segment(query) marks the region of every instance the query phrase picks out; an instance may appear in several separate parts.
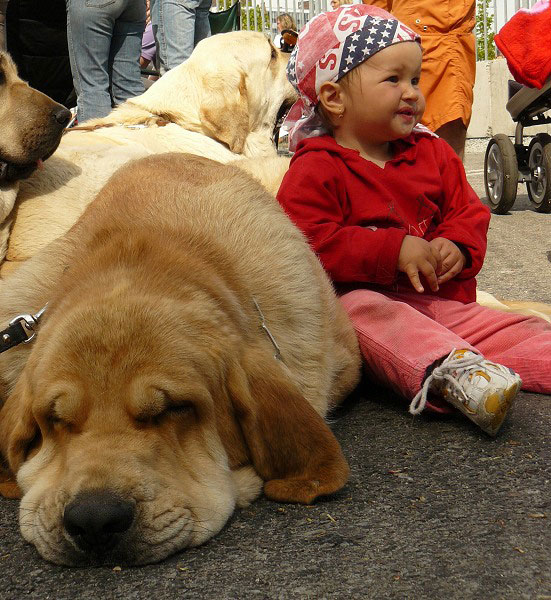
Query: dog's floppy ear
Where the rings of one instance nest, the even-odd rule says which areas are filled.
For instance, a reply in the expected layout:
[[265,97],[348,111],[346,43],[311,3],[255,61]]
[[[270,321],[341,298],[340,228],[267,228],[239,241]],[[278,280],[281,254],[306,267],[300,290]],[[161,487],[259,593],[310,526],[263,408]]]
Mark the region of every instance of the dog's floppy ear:
[[277,501],[311,503],[319,496],[332,493],[340,489],[348,479],[349,469],[338,442],[322,418],[305,399],[274,358],[267,358],[259,352],[246,351],[238,366],[234,367],[229,377],[228,386],[234,410],[242,430],[254,468],[265,482],[264,491],[267,497]]
[[19,379],[13,391],[0,410],[0,451],[3,461],[9,469],[0,470],[0,494],[6,497],[21,497],[14,478],[27,456],[29,451],[36,448],[39,444],[41,439],[38,425],[32,414],[30,399],[24,373]]
[[[243,151],[246,139],[250,132],[249,117],[249,106],[245,75],[243,73],[225,76],[219,73],[209,73],[203,77],[202,82],[203,88],[200,112],[199,116],[206,135],[226,144],[232,152],[239,154]],[[227,81],[230,76],[235,81]]]

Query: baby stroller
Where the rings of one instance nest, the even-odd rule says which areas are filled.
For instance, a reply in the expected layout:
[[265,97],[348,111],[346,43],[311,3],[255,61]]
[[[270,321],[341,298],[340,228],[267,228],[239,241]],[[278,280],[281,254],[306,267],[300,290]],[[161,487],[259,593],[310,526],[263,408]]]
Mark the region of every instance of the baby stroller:
[[545,133],[537,133],[527,147],[523,142],[524,128],[551,123],[551,117],[544,115],[551,107],[551,71],[549,59],[549,46],[551,26],[551,6],[549,0],[540,0],[528,8],[520,8],[494,37],[495,44],[507,61],[509,69],[515,80],[509,81],[507,109],[516,124],[514,145],[506,135],[498,134],[491,139],[486,150],[484,170],[487,197],[493,213],[504,214],[512,207],[516,199],[518,183],[526,183],[529,199],[537,212],[551,213],[551,136]]
[[485,187],[488,200],[493,213],[505,215],[514,204],[517,194],[518,183],[526,183],[529,198],[536,211],[544,213],[551,213],[551,135],[544,133],[538,133],[527,146],[523,144],[524,128],[551,123],[551,118],[543,113],[551,108],[551,77],[541,89],[527,87],[515,81],[509,81],[509,98],[506,107],[516,125],[514,145],[506,134],[497,134],[490,141],[486,150],[484,168]]

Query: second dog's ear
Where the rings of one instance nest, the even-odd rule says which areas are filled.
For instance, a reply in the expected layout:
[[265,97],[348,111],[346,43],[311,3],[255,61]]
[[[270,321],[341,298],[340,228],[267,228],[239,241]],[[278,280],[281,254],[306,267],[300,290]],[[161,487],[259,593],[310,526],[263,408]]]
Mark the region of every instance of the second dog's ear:
[[246,139],[250,132],[249,117],[249,106],[245,75],[241,72],[240,80],[230,84],[220,76],[215,74],[210,74],[203,80],[203,93],[200,112],[201,123],[207,135],[227,145],[232,152],[239,154],[243,151]]

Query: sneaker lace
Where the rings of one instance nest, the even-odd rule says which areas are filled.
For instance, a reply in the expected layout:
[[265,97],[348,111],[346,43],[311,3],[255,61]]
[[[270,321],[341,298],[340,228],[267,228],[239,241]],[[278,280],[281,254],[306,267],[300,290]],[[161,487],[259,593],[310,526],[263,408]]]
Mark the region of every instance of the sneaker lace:
[[409,411],[412,415],[416,415],[420,413],[424,410],[427,400],[429,389],[434,382],[447,381],[464,400],[469,400],[463,388],[457,378],[452,375],[452,371],[457,370],[469,370],[474,367],[478,367],[485,358],[480,355],[472,353],[466,357],[452,357],[457,350],[454,348],[446,358],[439,366],[435,367],[431,374],[425,380],[421,388],[410,404]]

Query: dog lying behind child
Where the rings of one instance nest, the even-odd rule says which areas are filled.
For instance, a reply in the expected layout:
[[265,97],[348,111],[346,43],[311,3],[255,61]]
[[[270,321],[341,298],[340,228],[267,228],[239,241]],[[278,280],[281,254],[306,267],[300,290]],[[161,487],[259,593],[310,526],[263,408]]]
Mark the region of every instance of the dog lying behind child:
[[285,70],[288,56],[279,52],[265,35],[256,32],[240,31],[216,35],[201,41],[189,59],[163,76],[143,94],[124,103],[105,118],[90,121],[66,133],[57,152],[46,164],[44,168],[22,183],[13,214],[13,224],[7,253],[0,253],[1,273],[3,277],[12,270],[69,229],[112,174],[120,167],[131,160],[158,153],[175,151],[191,153],[227,163],[243,156],[258,157],[275,155],[273,132],[280,111],[293,102],[296,95],[286,76]]
[[[325,273],[304,239],[263,187],[235,167],[188,155],[167,154],[127,164],[113,177],[70,232],[23,265],[0,285],[1,321],[20,309],[34,313],[48,301],[37,340],[0,354],[3,389],[11,392],[0,412],[0,449],[21,491],[20,524],[23,536],[49,561],[66,565],[97,563],[140,564],[157,561],[185,547],[201,544],[219,531],[235,509],[252,501],[262,491],[273,500],[308,503],[345,485],[349,466],[323,417],[352,391],[359,379],[360,359],[356,337]],[[16,485],[4,483],[0,489],[13,493]]]

